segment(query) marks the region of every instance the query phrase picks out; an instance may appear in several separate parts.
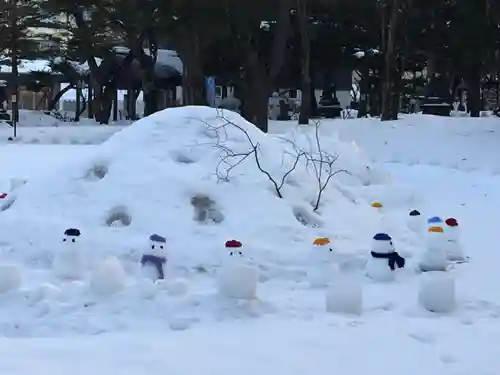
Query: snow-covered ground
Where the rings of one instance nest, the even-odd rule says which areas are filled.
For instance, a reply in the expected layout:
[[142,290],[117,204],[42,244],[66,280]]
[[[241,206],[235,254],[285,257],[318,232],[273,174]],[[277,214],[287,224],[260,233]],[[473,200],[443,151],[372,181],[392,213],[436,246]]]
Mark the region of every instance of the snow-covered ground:
[[[11,192],[16,201],[1,214],[0,262],[22,266],[22,289],[0,296],[0,373],[16,375],[35,371],[57,375],[117,372],[121,374],[249,373],[298,375],[307,373],[382,374],[496,374],[500,363],[495,343],[500,332],[500,302],[497,267],[500,257],[495,247],[496,227],[493,210],[500,202],[498,119],[438,118],[414,115],[391,124],[369,119],[324,121],[321,126],[322,149],[340,156],[335,168],[349,170],[334,177],[326,190],[318,214],[312,213],[311,203],[317,193],[313,171],[302,162],[283,187],[283,200],[277,197],[265,175],[259,172],[251,157],[233,170],[229,182],[219,182],[215,175],[222,145],[242,153],[252,149],[244,132],[231,126],[219,129],[220,139],[212,128],[222,124],[213,110],[180,109],[163,112],[129,127],[101,145],[103,140],[122,128],[93,126],[21,127],[23,139],[42,138],[38,145],[0,145],[0,184],[6,191],[17,178],[29,181]],[[457,217],[461,225],[463,246],[472,261],[454,266],[449,272],[456,280],[457,310],[449,314],[435,314],[421,310],[417,302],[420,275],[413,269],[423,251],[422,241],[405,227],[406,215],[414,208],[429,216]],[[308,283],[309,272],[316,267],[311,244],[316,237],[328,237],[333,241],[334,257],[363,288],[364,306],[360,316],[333,315],[325,312],[326,288],[311,288]],[[217,295],[215,277],[220,263],[227,255],[223,241],[238,238],[260,269],[258,300],[247,303],[235,303]],[[315,127],[297,129],[293,123],[272,123],[271,130],[277,136],[265,136],[235,116],[232,120],[248,132],[253,142],[259,142],[262,164],[274,176],[282,176],[294,159],[294,148],[283,137],[310,151]],[[381,229],[392,234],[397,250],[407,258],[408,265],[393,284],[377,284],[364,277],[363,263],[368,256],[371,237]],[[83,250],[90,263],[82,282],[61,281],[51,273],[51,263],[60,250],[63,231],[70,226],[82,229]],[[152,232],[167,237],[168,270],[166,286],[152,290],[138,278],[137,265]],[[93,294],[88,285],[90,273],[108,255],[118,256],[127,271],[127,284],[123,293],[105,298]],[[201,193],[214,201],[207,214],[223,218],[221,223],[197,223],[191,199]],[[175,293],[168,283],[181,277],[190,285],[186,294]],[[111,215],[128,214],[130,224],[106,226]],[[50,145],[52,136],[59,136],[63,131],[72,132],[56,145]],[[382,213],[371,207],[373,200],[384,203]],[[44,128],[54,133],[44,138],[38,134]],[[46,282],[56,288],[39,288]]]

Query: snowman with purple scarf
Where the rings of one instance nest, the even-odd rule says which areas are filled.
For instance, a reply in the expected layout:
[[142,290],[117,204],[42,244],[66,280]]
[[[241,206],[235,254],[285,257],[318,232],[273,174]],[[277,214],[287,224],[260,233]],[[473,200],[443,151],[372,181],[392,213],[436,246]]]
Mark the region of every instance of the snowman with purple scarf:
[[152,234],[149,238],[149,249],[143,253],[141,260],[141,276],[153,280],[151,281],[162,280],[165,278],[165,266],[167,261],[166,252],[166,238],[157,234]]

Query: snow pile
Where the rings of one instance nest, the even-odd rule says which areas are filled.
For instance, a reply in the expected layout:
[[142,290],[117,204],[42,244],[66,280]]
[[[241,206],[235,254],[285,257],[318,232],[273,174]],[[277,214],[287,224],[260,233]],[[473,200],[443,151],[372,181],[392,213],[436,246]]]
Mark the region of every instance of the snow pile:
[[[17,262],[25,267],[27,284],[21,293],[34,293],[40,283],[49,282],[61,290],[60,299],[36,303],[23,314],[46,317],[46,329],[91,333],[124,328],[134,322],[134,326],[149,323],[135,320],[135,316],[166,317],[171,324],[196,321],[208,315],[220,319],[262,315],[276,310],[275,300],[267,293],[282,281],[291,290],[307,280],[311,267],[326,268],[310,253],[312,239],[326,237],[332,240],[333,259],[350,272],[360,271],[369,253],[370,240],[381,224],[382,214],[371,207],[371,198],[376,196],[386,203],[387,212],[408,212],[410,199],[383,172],[371,164],[355,144],[346,144],[333,137],[320,136],[317,146],[314,127],[293,130],[284,136],[266,135],[235,113],[203,107],[184,107],[165,110],[139,121],[117,133],[100,146],[92,146],[90,154],[64,163],[54,170],[28,179],[27,183],[16,188],[16,201],[0,214],[0,224],[9,235],[8,240],[0,249],[0,258]],[[245,254],[255,266],[245,275],[249,290],[217,293],[217,281],[226,276],[221,265],[229,257],[223,243],[231,237],[245,244]],[[82,232],[77,244],[85,269],[78,269],[81,281],[56,279],[53,271],[61,256],[61,234],[67,228],[79,228]],[[165,238],[165,279],[157,282],[143,280],[140,275],[140,259],[151,250],[150,235],[160,232]],[[114,314],[119,310],[120,318],[81,325],[84,318],[96,312]],[[404,231],[399,224],[394,230],[394,238],[404,242]],[[58,320],[58,311],[63,311],[77,320]],[[350,309],[357,311],[358,297],[354,297]],[[12,304],[11,308],[17,311],[19,305]],[[400,195],[397,201],[388,198]],[[242,296],[247,302],[238,302]]]
[[[82,228],[87,246],[97,258],[111,254],[138,258],[147,237],[154,232],[165,233],[168,239],[169,262],[175,268],[191,269],[201,265],[206,269],[218,264],[218,256],[227,237],[240,237],[258,262],[302,264],[304,243],[325,233],[352,247],[352,239],[365,235],[369,239],[379,221],[379,214],[352,193],[359,187],[369,188],[372,178],[377,184],[384,181],[384,175],[368,162],[357,148],[329,137],[323,146],[324,150],[338,159],[332,166],[332,172],[347,170],[333,176],[323,192],[318,211],[312,210],[318,195],[317,179],[313,169],[302,157],[294,168],[298,147],[318,159],[319,154],[310,143],[311,136],[293,134],[289,139],[295,139],[296,147],[286,140],[265,134],[233,112],[223,112],[223,119],[218,111],[203,107],[186,107],[165,110],[142,120],[116,134],[99,148],[94,157],[74,163],[43,178],[31,181],[20,189],[17,201],[0,219],[8,227],[22,219],[24,226],[32,227],[37,242],[35,246],[23,236],[16,239],[26,257],[53,256],[54,235],[71,226]],[[252,153],[255,146],[260,166],[265,172],[260,171]],[[278,198],[277,189],[266,173],[271,176],[278,186],[283,199]],[[42,225],[38,220],[39,216],[45,218]],[[324,183],[327,176],[323,175],[320,180]]]

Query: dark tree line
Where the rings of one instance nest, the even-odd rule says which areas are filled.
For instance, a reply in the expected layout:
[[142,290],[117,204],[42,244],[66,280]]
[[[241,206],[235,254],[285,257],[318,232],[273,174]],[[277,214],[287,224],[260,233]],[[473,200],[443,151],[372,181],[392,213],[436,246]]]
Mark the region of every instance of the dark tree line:
[[[120,70],[133,65],[138,67],[145,104],[145,116],[157,111],[158,93],[154,78],[154,69],[159,48],[168,48],[178,51],[184,65],[183,80],[184,104],[206,105],[204,76],[216,76],[222,83],[233,86],[242,102],[242,114],[263,130],[267,131],[267,109],[269,96],[279,87],[300,89],[303,93],[300,122],[306,123],[314,111],[313,90],[329,87],[337,69],[355,69],[361,78],[360,116],[367,114],[380,115],[382,120],[396,119],[409,84],[404,74],[427,71],[425,80],[430,81],[439,76],[448,83],[450,96],[458,82],[466,82],[469,94],[468,105],[472,116],[479,116],[481,81],[498,77],[499,56],[500,2],[491,0],[241,0],[11,0],[0,4],[0,52],[3,56],[36,57],[42,53],[88,64],[95,84],[94,101],[96,118],[105,123],[110,116],[111,104]],[[51,40],[58,37],[57,48],[42,51],[32,45],[39,39]],[[41,26],[60,31],[49,35],[35,36],[28,31]],[[116,46],[128,48],[125,58],[118,59],[114,50]],[[107,64],[99,64],[102,58]]]

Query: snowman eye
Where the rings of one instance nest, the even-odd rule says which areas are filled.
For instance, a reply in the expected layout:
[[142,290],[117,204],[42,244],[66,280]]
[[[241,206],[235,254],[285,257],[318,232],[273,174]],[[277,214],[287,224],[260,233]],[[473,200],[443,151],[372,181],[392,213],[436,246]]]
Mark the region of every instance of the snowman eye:
[[75,243],[77,241],[74,239],[72,239],[72,242]]
[[233,252],[229,252],[231,253],[228,255],[233,256]]
[[151,245],[151,248],[154,249],[155,249],[155,245]]
[[65,238],[61,241],[66,242],[68,240]]
[[329,251],[332,252],[333,251],[332,248],[329,248]]
[[163,245],[160,245],[160,249],[163,249],[164,248]]
[[242,256],[242,252],[240,250],[239,255]]

